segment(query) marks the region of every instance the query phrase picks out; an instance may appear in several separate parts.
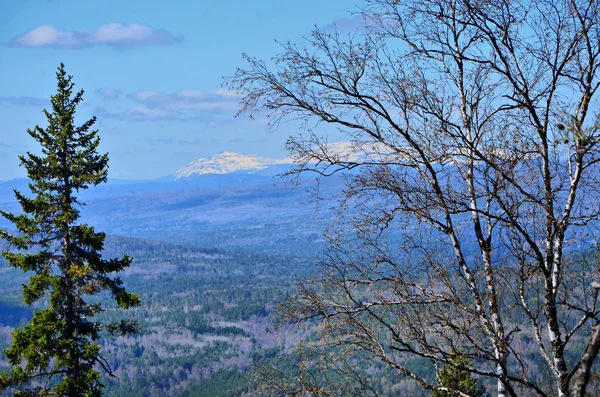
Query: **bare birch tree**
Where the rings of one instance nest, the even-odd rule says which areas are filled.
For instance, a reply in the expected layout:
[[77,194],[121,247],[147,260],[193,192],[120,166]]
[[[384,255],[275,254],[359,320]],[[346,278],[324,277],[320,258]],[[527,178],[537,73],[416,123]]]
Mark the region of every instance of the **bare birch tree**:
[[[345,174],[344,221],[330,233],[330,248],[321,256],[322,275],[299,285],[298,294],[285,304],[284,314],[290,322],[317,319],[326,346],[342,346],[375,359],[430,390],[446,391],[431,378],[404,364],[408,358],[419,358],[434,368],[456,365],[452,355],[459,350],[469,364],[459,368],[487,380],[493,379],[497,396],[584,396],[600,343],[598,292],[591,283],[598,278],[597,231],[599,212],[599,143],[600,125],[597,90],[600,83],[600,3],[596,0],[489,1],[485,0],[370,0],[362,11],[366,27],[346,35],[315,30],[304,47],[287,42],[272,65],[247,56],[248,67],[239,69],[227,84],[244,95],[242,113],[267,110],[273,128],[285,119],[304,119],[308,131],[289,138],[288,147],[297,164],[291,174],[314,172],[326,176],[341,172]],[[347,135],[360,159],[339,155],[319,132],[321,124],[335,125]]]

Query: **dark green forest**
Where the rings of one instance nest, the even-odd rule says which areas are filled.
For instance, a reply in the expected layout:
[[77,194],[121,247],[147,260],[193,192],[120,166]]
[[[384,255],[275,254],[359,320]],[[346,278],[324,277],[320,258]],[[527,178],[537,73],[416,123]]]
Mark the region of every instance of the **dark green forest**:
[[[215,395],[234,396],[253,389],[247,371],[252,370],[252,363],[284,354],[285,344],[290,349],[296,336],[292,333],[275,333],[271,315],[278,302],[287,296],[295,278],[289,271],[289,264],[293,263],[298,275],[308,275],[312,271],[307,258],[282,258],[175,245],[129,238],[108,236],[104,254],[113,256],[126,252],[135,258],[135,263],[122,277],[129,289],[138,291],[143,306],[126,312],[113,308],[97,316],[103,321],[115,321],[132,316],[138,320],[141,330],[135,335],[124,337],[106,337],[102,342],[102,349],[119,379],[109,381],[106,396],[146,395],[209,396]],[[0,294],[1,310],[1,348],[5,349],[10,341],[10,328],[21,325],[31,318],[32,308],[23,305],[19,298],[21,284],[27,276],[7,268],[3,261],[0,282],[5,287]]]

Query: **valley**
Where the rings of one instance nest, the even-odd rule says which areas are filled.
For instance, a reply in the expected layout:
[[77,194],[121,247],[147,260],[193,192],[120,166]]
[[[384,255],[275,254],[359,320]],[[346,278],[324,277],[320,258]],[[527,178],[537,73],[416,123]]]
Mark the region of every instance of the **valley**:
[[[197,174],[183,178],[165,178],[154,181],[112,181],[101,187],[83,193],[82,220],[107,233],[103,256],[118,257],[126,253],[134,258],[133,265],[120,276],[128,289],[140,295],[142,306],[125,312],[111,308],[97,316],[101,320],[117,321],[125,316],[134,318],[139,324],[139,333],[134,336],[104,338],[102,344],[104,355],[118,379],[108,379],[107,396],[156,395],[189,396],[219,396],[250,395],[256,392],[247,373],[261,360],[293,361],[293,348],[305,331],[289,328],[276,330],[274,312],[279,302],[289,294],[295,279],[311,275],[314,256],[323,248],[323,232],[335,215],[334,200],[313,204],[310,190],[316,186],[308,179],[299,188],[286,185],[263,168],[262,176],[249,173]],[[27,278],[22,272],[8,268],[0,258],[0,350],[9,346],[11,328],[22,325],[41,304],[29,308],[22,305],[21,284]],[[24,192],[25,180],[14,180],[0,184],[1,209],[19,211],[10,193],[14,187]],[[341,186],[339,181],[328,185],[328,195]],[[7,228],[8,224],[0,222],[0,227]],[[4,358],[0,366],[7,367]]]

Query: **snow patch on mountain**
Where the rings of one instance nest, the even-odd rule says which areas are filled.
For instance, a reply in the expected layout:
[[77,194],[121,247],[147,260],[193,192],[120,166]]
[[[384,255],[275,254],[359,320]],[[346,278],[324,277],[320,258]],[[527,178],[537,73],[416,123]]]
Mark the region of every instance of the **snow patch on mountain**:
[[[268,168],[287,165],[291,166],[295,162],[290,158],[276,159],[227,151],[215,155],[209,158],[200,158],[177,171],[175,175],[176,179],[186,178],[196,175],[214,174],[214,175],[235,173],[248,174],[253,174]],[[327,143],[323,146],[312,148],[317,153],[321,152],[320,158],[327,157],[333,161],[348,162],[358,162],[362,160],[382,159],[389,155],[389,149],[378,143],[343,141]],[[307,162],[311,163],[315,162],[316,158],[306,158]],[[300,156],[297,160],[302,161]]]
[[343,141],[341,142],[332,142],[325,145],[323,152],[327,154],[332,160],[336,160],[342,162],[358,162],[368,160],[382,160],[390,155],[390,149],[381,143],[350,141]]
[[292,160],[288,158],[280,159],[273,159],[259,156],[243,154],[232,152],[223,152],[208,158],[201,158],[189,164],[176,172],[176,179],[188,177],[195,175],[214,174],[220,174],[237,173],[242,172],[251,174],[255,172],[272,166],[284,164],[292,164]]

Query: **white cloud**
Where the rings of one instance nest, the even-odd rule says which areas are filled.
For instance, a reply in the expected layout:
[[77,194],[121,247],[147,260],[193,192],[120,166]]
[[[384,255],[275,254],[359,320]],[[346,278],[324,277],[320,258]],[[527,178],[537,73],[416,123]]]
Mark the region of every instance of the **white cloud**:
[[105,100],[112,100],[117,98],[121,96],[122,95],[122,91],[114,89],[110,89],[102,88],[104,89],[99,89],[95,91],[96,94],[100,96]]
[[18,106],[22,106],[43,107],[50,106],[50,100],[41,98],[25,96],[21,96],[19,97],[0,97],[0,104],[8,104]]
[[142,102],[159,100],[163,96],[159,93],[154,91],[139,91],[133,95],[133,98],[138,101]]
[[149,121],[156,120],[169,119],[173,116],[167,111],[159,109],[154,109],[143,106],[136,106],[126,111],[113,113],[109,112],[102,108],[97,108],[96,111],[99,117],[106,118],[111,118],[130,121]]
[[239,107],[238,95],[234,95],[232,91],[222,90],[213,91],[195,90],[182,90],[172,94],[168,94],[151,91],[140,91],[132,95],[133,99],[151,108],[155,108],[170,111],[212,111],[235,112]]
[[209,111],[213,110],[218,111],[233,111],[237,110],[239,106],[237,102],[225,101],[216,101],[198,102],[176,101],[178,102],[166,103],[165,108],[176,110],[202,110]]
[[215,91],[216,94],[227,97],[241,97],[241,96],[238,92],[230,90],[222,89],[220,89]]
[[107,45],[113,47],[132,47],[150,45],[162,45],[175,43],[183,40],[183,36],[175,35],[165,30],[152,28],[147,26],[135,23],[124,24],[120,23],[110,23],[86,32],[78,32],[61,30],[51,25],[41,25],[11,40],[12,46],[27,47],[78,48],[83,48],[101,45]]
[[134,24],[127,24],[111,23],[106,25],[101,26],[92,32],[90,36],[95,42],[108,44],[113,43],[144,41],[152,40],[155,34],[153,29],[143,25],[132,23]]
[[201,90],[183,90],[173,93],[165,93],[149,90],[142,90],[126,96],[138,104],[126,111],[112,112],[100,108],[100,114],[106,117],[132,121],[174,120],[179,121],[196,121],[213,122],[223,118],[231,118],[239,108],[239,96],[230,91],[222,90],[211,91]]
[[349,17],[344,17],[335,19],[332,23],[322,26],[321,29],[325,32],[345,32],[361,30],[365,30],[366,22],[364,14],[355,14]]
[[166,111],[158,109],[153,109],[142,106],[134,106],[128,113],[129,116],[133,118],[139,117],[146,118],[163,118],[169,116],[169,113]]
[[182,90],[177,93],[177,96],[184,98],[204,98],[208,95],[205,91],[197,90]]
[[19,45],[29,47],[50,46],[56,43],[62,43],[63,46],[74,46],[77,44],[77,40],[73,37],[75,33],[71,32],[60,31],[53,26],[49,25],[42,25],[33,29],[21,36],[14,39],[14,42]]

